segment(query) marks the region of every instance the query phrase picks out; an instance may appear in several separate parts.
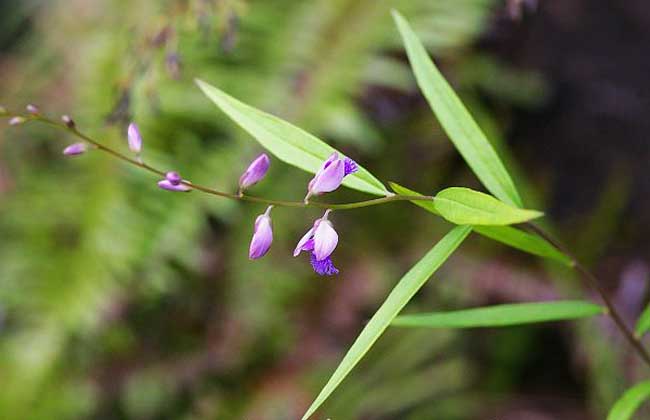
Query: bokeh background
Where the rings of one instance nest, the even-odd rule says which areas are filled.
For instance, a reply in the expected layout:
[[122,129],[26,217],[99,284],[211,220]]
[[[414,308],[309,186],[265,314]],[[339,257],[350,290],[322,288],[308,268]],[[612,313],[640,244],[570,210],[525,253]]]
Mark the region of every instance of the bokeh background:
[[[294,122],[354,157],[384,181],[392,180],[429,194],[452,184],[481,188],[443,133],[415,85],[388,10],[394,6],[410,20],[449,79],[509,165],[529,207],[545,209],[547,224],[596,272],[631,323],[639,314],[648,296],[650,217],[649,140],[650,4],[643,0],[393,0],[4,0],[0,2],[0,103],[16,111],[33,102],[54,118],[69,112],[81,129],[112,146],[126,150],[125,126],[134,119],[143,130],[145,159],[163,168],[177,169],[188,179],[232,191],[242,170],[261,148],[201,95],[192,78],[199,77],[256,106]],[[197,193],[173,194],[158,190],[152,177],[97,152],[66,160],[59,153],[73,138],[43,126],[0,128],[0,419],[218,419],[279,420],[299,418],[363,326],[402,274],[439,239],[450,226],[406,202],[335,214],[334,220],[342,240],[334,258],[343,273],[335,278],[316,277],[305,258],[291,258],[291,249],[319,211],[275,209],[275,243],[267,258],[250,263],[246,255],[254,217],[265,209],[258,205],[224,201]],[[389,330],[325,405],[321,419],[600,420],[625,387],[645,375],[639,361],[607,318],[568,323],[465,331]],[[475,236],[470,238],[414,299],[407,311],[455,309],[496,303],[593,296],[570,271]],[[301,199],[310,176],[274,160],[269,176],[252,191],[262,196]],[[339,190],[326,199],[340,201],[363,199],[360,193]]]

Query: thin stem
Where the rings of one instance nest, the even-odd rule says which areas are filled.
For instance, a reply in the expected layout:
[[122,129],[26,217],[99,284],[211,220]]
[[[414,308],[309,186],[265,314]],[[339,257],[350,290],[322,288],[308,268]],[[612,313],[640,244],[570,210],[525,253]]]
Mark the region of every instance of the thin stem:
[[[413,195],[394,195],[362,201],[347,203],[328,203],[313,201],[304,202],[302,201],[295,201],[277,200],[247,195],[240,192],[236,194],[220,191],[214,189],[209,187],[187,181],[181,181],[182,184],[205,193],[234,200],[260,203],[282,207],[296,207],[305,208],[309,207],[330,209],[335,210],[345,210],[354,209],[378,205],[398,201],[431,201],[435,198],[431,196]],[[150,165],[145,163],[140,159],[133,159],[109,147],[104,145],[87,135],[81,132],[74,125],[70,126],[50,119],[39,114],[35,115],[19,115],[25,119],[25,123],[31,121],[37,121],[65,130],[88,143],[122,161],[150,172],[163,177],[165,176],[165,172]],[[8,117],[12,117],[15,115],[3,115]]]
[[611,317],[626,338],[648,366],[650,366],[650,355],[639,340],[628,327],[620,314],[616,308],[614,303],[593,273],[592,273],[582,264],[577,259],[563,244],[534,223],[529,222],[525,224],[531,230],[567,255],[572,261],[574,268],[600,296],[606,306]]

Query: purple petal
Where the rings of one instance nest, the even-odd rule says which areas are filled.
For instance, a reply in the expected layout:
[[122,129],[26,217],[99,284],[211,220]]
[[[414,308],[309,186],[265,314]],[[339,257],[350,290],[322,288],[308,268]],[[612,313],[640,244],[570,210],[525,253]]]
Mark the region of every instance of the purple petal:
[[127,132],[128,144],[130,150],[135,153],[140,153],[142,149],[142,144],[143,142],[138,126],[133,122],[129,124]]
[[328,165],[323,171],[318,173],[308,186],[310,195],[315,195],[336,190],[341,185],[344,175],[344,166],[343,161],[339,159]]
[[294,251],[293,256],[295,257],[299,255],[301,251],[306,250],[305,247],[310,245],[310,240],[312,240],[311,244],[312,243],[313,243],[314,228],[310,228],[303,236],[298,243]]
[[251,163],[247,169],[242,175],[239,180],[239,185],[241,189],[247,188],[255,184],[264,178],[270,166],[270,160],[268,156],[264,153],[259,156]]
[[344,160],[344,176],[354,173],[358,171],[358,167],[357,163],[353,160],[349,158],[346,157]]
[[82,154],[86,152],[87,151],[87,147],[85,143],[73,143],[75,144],[70,145],[63,150],[63,154],[67,156],[73,156]]
[[181,183],[182,179],[179,173],[175,171],[170,171],[165,174],[166,179],[173,185],[178,185]]
[[273,236],[271,219],[267,214],[263,214],[258,216],[255,222],[254,232],[249,249],[249,259],[257,259],[263,257],[269,250],[273,240]]
[[318,260],[312,252],[310,259],[311,264],[313,268],[316,273],[322,276],[330,276],[338,274],[339,270],[334,266],[332,261],[330,257],[328,257],[322,260]]
[[158,182],[158,186],[163,189],[171,191],[182,192],[187,192],[192,191],[190,187],[183,184],[178,183],[180,184],[175,185],[167,179]]
[[338,235],[334,229],[330,221],[326,220],[321,220],[315,230],[314,237],[314,249],[313,253],[319,261],[323,260],[330,256],[335,249],[338,243]]

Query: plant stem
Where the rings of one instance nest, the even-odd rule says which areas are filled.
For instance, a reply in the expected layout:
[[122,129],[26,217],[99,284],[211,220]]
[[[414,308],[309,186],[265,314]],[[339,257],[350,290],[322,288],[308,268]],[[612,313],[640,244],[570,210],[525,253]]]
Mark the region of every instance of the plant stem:
[[[346,210],[372,206],[398,201],[431,201],[435,197],[416,195],[417,196],[401,195],[393,195],[362,201],[347,203],[327,203],[314,201],[310,201],[306,203],[302,201],[291,201],[270,199],[242,194],[234,194],[213,189],[209,187],[187,181],[182,181],[181,183],[196,190],[213,195],[234,200],[261,203],[280,207],[321,208],[336,210]],[[92,145],[98,149],[111,155],[114,157],[127,163],[163,177],[165,176],[165,172],[141,161],[129,157],[109,147],[104,145],[87,135],[81,132],[74,126],[70,126],[50,119],[39,114],[35,115],[19,115],[25,119],[25,122],[34,121],[38,121],[66,131]],[[2,115],[12,117],[15,115]]]
[[619,312],[616,308],[614,303],[593,273],[592,273],[582,264],[577,259],[563,244],[534,223],[530,222],[525,224],[535,233],[550,243],[569,257],[572,261],[574,269],[587,281],[588,285],[598,293],[605,304],[612,319],[635,350],[648,366],[650,366],[650,355],[639,340],[627,326]]

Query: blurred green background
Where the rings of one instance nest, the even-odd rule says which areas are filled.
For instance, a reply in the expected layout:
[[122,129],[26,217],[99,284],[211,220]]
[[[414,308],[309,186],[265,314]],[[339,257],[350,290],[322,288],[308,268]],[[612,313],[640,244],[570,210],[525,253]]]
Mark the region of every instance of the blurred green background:
[[[650,211],[648,88],[650,31],[650,7],[645,1],[423,0],[0,0],[0,104],[16,111],[33,102],[49,115],[71,114],[82,131],[125,151],[126,124],[135,119],[143,132],[145,160],[159,167],[179,170],[187,179],[234,192],[239,175],[261,148],[202,95],[192,80],[198,76],[247,102],[293,122],[343,150],[383,180],[392,180],[429,194],[452,184],[481,188],[444,135],[416,87],[388,10],[394,6],[409,20],[514,173],[528,206],[547,210],[547,223],[597,272],[631,323],[641,310],[648,294]],[[259,205],[225,201],[197,193],[175,195],[157,189],[154,178],[99,153],[64,160],[59,151],[74,139],[41,125],[0,129],[0,419],[219,419],[278,420],[299,418],[363,326],[401,275],[439,239],[449,225],[406,202],[335,214],[334,221],[341,239],[334,259],[343,274],[332,278],[316,277],[305,258],[291,258],[291,249],[320,211],[275,209],[275,243],[265,259],[248,262],[247,253],[254,217],[265,209]],[[465,331],[389,330],[321,410],[321,419],[502,420],[600,419],[624,388],[644,375],[639,362],[608,319],[593,319],[571,323]],[[406,310],[448,310],[495,303],[592,296],[569,271],[473,236],[416,297]],[[302,199],[309,175],[274,160],[268,177],[251,193],[268,197]],[[357,192],[339,191],[325,198],[339,202],[365,198]]]

